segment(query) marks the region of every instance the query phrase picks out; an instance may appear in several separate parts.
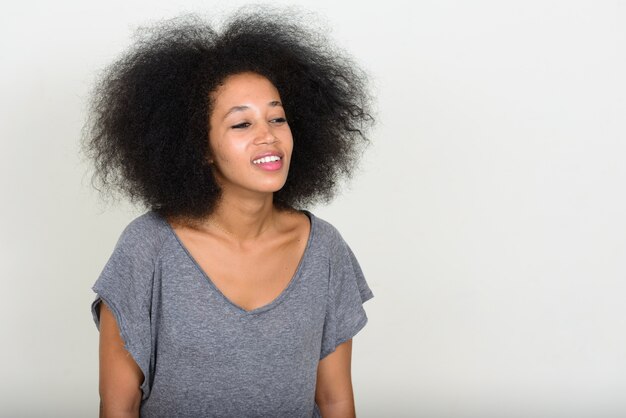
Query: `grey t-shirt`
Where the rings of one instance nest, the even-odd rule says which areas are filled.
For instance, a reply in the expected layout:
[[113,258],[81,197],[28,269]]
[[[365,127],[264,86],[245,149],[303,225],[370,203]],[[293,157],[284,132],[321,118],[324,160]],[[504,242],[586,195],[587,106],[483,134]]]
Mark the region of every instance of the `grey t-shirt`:
[[318,362],[360,331],[368,320],[362,304],[374,296],[367,284],[354,254],[336,229],[329,223],[304,210],[311,222],[311,230],[303,256],[291,281],[278,297],[264,306],[247,311],[232,303],[211,281],[181,242],[167,221],[155,212],[149,211],[131,221],[123,231],[108,261],[92,289],[98,294],[91,307],[94,320],[99,328],[98,304],[102,300],[109,306],[115,317],[127,349],[146,376],[142,385],[141,417],[273,417],[320,417],[319,410],[314,400]]

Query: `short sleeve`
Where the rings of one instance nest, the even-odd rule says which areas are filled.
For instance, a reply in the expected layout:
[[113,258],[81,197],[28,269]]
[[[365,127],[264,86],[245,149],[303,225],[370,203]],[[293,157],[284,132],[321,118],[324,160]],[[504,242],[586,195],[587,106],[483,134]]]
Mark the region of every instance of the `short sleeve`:
[[143,400],[149,395],[151,347],[151,331],[150,316],[152,285],[155,268],[155,246],[149,230],[141,218],[132,222],[125,228],[118,240],[110,257],[92,288],[97,295],[91,306],[91,310],[96,326],[100,327],[99,308],[100,302],[104,301],[114,315],[122,338],[125,344],[125,348],[130,354],[143,372],[144,380],[141,386]]
[[330,269],[329,288],[326,315],[323,331],[320,360],[336,350],[337,346],[354,337],[366,324],[368,320],[366,313],[363,307],[363,303],[374,297],[373,293],[367,283],[361,268],[353,252],[338,233],[330,247]]

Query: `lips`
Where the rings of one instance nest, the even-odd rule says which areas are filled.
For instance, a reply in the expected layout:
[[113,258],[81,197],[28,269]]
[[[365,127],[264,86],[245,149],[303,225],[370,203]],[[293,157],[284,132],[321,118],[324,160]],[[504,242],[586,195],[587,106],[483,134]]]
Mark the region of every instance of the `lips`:
[[263,164],[271,162],[280,161],[281,159],[280,157],[276,156],[267,156],[255,160],[254,159],[253,164]]
[[252,163],[254,166],[265,171],[275,171],[281,169],[283,165],[283,155],[277,152],[268,152],[257,155],[253,158]]
[[271,152],[266,152],[255,156],[252,160],[253,165],[254,164],[259,164],[282,160],[283,156],[282,153],[281,153],[274,151],[269,151]]

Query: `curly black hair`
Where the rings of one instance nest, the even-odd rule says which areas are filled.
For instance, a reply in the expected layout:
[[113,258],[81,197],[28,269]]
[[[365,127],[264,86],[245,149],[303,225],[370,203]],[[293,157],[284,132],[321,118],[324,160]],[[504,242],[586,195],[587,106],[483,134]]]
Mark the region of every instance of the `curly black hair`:
[[82,150],[96,164],[91,183],[99,192],[98,181],[107,192],[122,191],[134,202],[138,201],[163,216],[187,219],[200,219],[210,214],[220,196],[220,190],[211,171],[208,121],[212,106],[210,95],[229,75],[245,72],[255,72],[269,79],[279,91],[293,137],[294,147],[286,184],[273,195],[276,206],[294,208],[321,201],[328,202],[335,194],[339,180],[350,177],[364,147],[369,141],[366,133],[374,121],[366,73],[343,51],[332,45],[324,34],[309,28],[293,9],[282,11],[247,8],[238,11],[225,21],[224,29],[219,33],[197,15],[188,15],[164,21],[138,31],[134,45],[117,61],[105,70],[92,93],[89,117],[83,131]]

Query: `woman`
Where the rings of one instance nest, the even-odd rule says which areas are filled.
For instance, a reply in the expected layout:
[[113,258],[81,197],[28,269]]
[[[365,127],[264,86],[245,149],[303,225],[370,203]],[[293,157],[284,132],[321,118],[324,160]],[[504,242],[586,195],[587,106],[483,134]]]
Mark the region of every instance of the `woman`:
[[319,33],[309,32],[293,16],[284,13],[238,12],[220,34],[198,20],[190,18],[169,21],[146,32],[124,57],[111,66],[95,91],[85,150],[96,162],[96,177],[107,190],[120,189],[150,209],[126,226],[93,289],[98,294],[91,309],[100,333],[100,392],[102,417],[355,417],[350,371],[352,338],[368,321],[362,303],[374,297],[350,248],[332,225],[302,208],[316,201],[329,201],[341,176],[349,176],[366,137],[364,131],[372,121],[364,76],[350,60],[329,46]]

